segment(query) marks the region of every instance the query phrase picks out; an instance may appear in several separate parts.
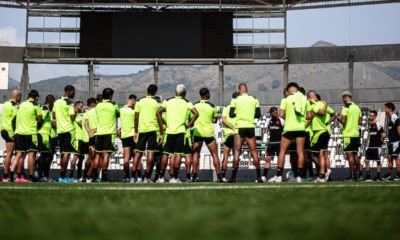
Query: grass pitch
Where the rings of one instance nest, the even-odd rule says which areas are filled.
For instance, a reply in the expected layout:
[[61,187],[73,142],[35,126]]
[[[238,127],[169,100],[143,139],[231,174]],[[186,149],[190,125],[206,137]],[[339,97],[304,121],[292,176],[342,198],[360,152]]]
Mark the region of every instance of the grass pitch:
[[252,184],[246,183],[230,184],[122,184],[118,183],[102,184],[46,184],[36,183],[30,184],[0,183],[0,231],[3,239],[54,239],[58,240],[87,239],[175,239],[199,239],[203,240],[216,239],[379,239],[398,239],[400,236],[397,230],[400,211],[400,183],[349,183],[338,182],[321,184]]

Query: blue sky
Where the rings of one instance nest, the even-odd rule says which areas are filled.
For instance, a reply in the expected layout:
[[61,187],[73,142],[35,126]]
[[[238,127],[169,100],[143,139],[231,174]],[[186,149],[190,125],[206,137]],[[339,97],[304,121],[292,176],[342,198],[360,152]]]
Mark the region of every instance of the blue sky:
[[[386,44],[400,43],[400,3],[394,4],[385,4],[377,5],[321,9],[288,11],[288,47],[307,47],[320,40],[327,41],[337,45],[353,45]],[[3,45],[7,41],[11,45],[23,45],[25,41],[25,11],[21,10],[5,8],[0,8],[0,44]],[[65,65],[34,65],[30,64],[30,80],[33,82],[49,78],[67,75],[87,75],[87,66]],[[103,65],[98,67],[98,72],[102,75],[135,73],[150,66],[109,66]],[[15,79],[19,79],[21,74],[21,65],[12,63],[10,75]],[[270,38],[271,43],[277,43],[282,41],[282,35],[275,35]],[[272,20],[269,24],[272,28],[282,26],[282,22]],[[73,26],[77,24],[74,20],[70,22],[62,22],[63,26]],[[70,34],[69,36],[62,36],[68,41],[73,40],[75,36]],[[58,26],[59,22],[52,23],[48,21],[45,26]],[[255,28],[259,25],[268,24],[267,22],[254,22]],[[239,22],[238,25],[245,26],[252,23],[247,22]],[[33,39],[41,40],[41,35],[29,37]],[[41,26],[42,22],[34,22],[33,24]],[[237,41],[246,41],[246,37]],[[260,36],[264,38],[263,42],[268,37]]]

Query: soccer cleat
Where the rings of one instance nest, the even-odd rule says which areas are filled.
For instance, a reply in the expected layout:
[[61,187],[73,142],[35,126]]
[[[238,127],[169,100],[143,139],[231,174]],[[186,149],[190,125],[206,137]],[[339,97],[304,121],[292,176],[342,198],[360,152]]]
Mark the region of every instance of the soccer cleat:
[[375,181],[383,181],[383,180],[380,176],[378,177],[378,176],[373,179]]
[[229,181],[224,177],[221,179],[221,182],[226,183]]
[[149,182],[147,178],[144,178],[143,181],[143,183],[148,183]]
[[186,178],[185,182],[188,183],[192,182],[191,181],[191,179],[190,178]]
[[136,184],[137,183],[142,183],[143,182],[142,178],[137,178]]
[[192,182],[199,182],[199,178],[197,177],[193,177]]
[[276,176],[272,177],[272,178],[268,180],[268,182],[273,183],[278,183],[282,182],[282,176]]
[[396,181],[400,181],[400,177],[397,175],[391,180]]
[[131,177],[130,179],[130,183],[135,183],[136,181],[134,177]]
[[267,182],[267,180],[265,176],[262,176],[261,178],[262,182],[265,182],[263,183]]
[[164,178],[161,178],[157,179],[156,183],[164,183],[165,182]]
[[64,183],[64,178],[59,177],[61,178],[58,179],[58,183]]
[[73,179],[72,181],[71,179],[67,177],[65,178],[64,179],[64,183],[73,183]]
[[86,178],[82,178],[81,177],[80,182],[84,183],[88,181],[87,180]]
[[24,178],[16,178],[15,182],[19,183],[28,182],[30,181]]
[[99,178],[97,178],[96,181],[97,183],[101,183],[101,179]]
[[46,177],[42,177],[40,178],[39,178],[38,182],[43,182],[41,183],[45,182],[49,182],[49,181]]
[[236,183],[237,182],[236,178],[230,178],[228,181],[228,183]]
[[2,182],[11,182],[7,179],[9,178],[4,178],[3,177]]
[[90,177],[89,177],[86,179],[86,183],[90,183],[94,180]]
[[321,183],[325,182],[325,178],[316,178],[313,182],[317,183]]
[[177,183],[177,180],[175,178],[171,178],[169,181],[169,183]]
[[128,183],[130,183],[130,178],[125,178],[123,182]]
[[384,175],[383,180],[386,181],[391,181],[392,180],[391,173],[388,173]]
[[255,180],[255,183],[263,183],[264,181],[260,178],[259,178]]
[[373,181],[369,175],[367,175],[364,179],[363,177],[363,181],[369,182]]
[[295,177],[290,177],[290,178],[286,180],[286,182],[291,183],[297,183],[297,178]]
[[73,178],[70,180],[74,183],[78,183],[80,181],[77,179]]
[[326,173],[325,174],[325,182],[329,181],[330,176],[331,172],[331,169],[327,169]]

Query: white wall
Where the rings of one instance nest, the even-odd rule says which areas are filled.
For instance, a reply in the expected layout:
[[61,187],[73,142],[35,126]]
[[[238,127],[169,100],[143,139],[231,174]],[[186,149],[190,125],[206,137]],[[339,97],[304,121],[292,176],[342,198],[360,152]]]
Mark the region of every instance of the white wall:
[[9,75],[9,63],[0,63],[0,89],[8,89]]

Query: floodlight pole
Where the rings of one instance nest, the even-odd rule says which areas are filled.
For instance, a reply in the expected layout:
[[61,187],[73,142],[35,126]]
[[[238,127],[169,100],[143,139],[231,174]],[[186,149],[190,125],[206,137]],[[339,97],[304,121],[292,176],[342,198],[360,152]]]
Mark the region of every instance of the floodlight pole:
[[[284,59],[288,60],[287,45],[287,11],[286,0],[283,0],[284,14]],[[289,69],[288,61],[286,61],[283,65],[283,85],[284,89],[286,87],[288,83],[288,79]]]
[[158,62],[155,62],[154,65],[153,69],[154,75],[154,81],[156,86],[160,85],[159,84],[158,78],[159,72],[159,66]]
[[219,62],[219,106],[223,107],[224,105],[224,66],[222,62]]
[[89,80],[89,97],[94,97],[94,70],[93,61],[90,61],[89,66],[88,64]]
[[29,57],[28,50],[28,38],[29,18],[29,14],[30,0],[28,0],[26,4],[26,23],[25,42],[24,57],[22,74],[21,78],[20,89],[22,93],[22,97],[24,100],[27,96],[30,89],[29,78],[29,72],[28,63],[25,59]]

